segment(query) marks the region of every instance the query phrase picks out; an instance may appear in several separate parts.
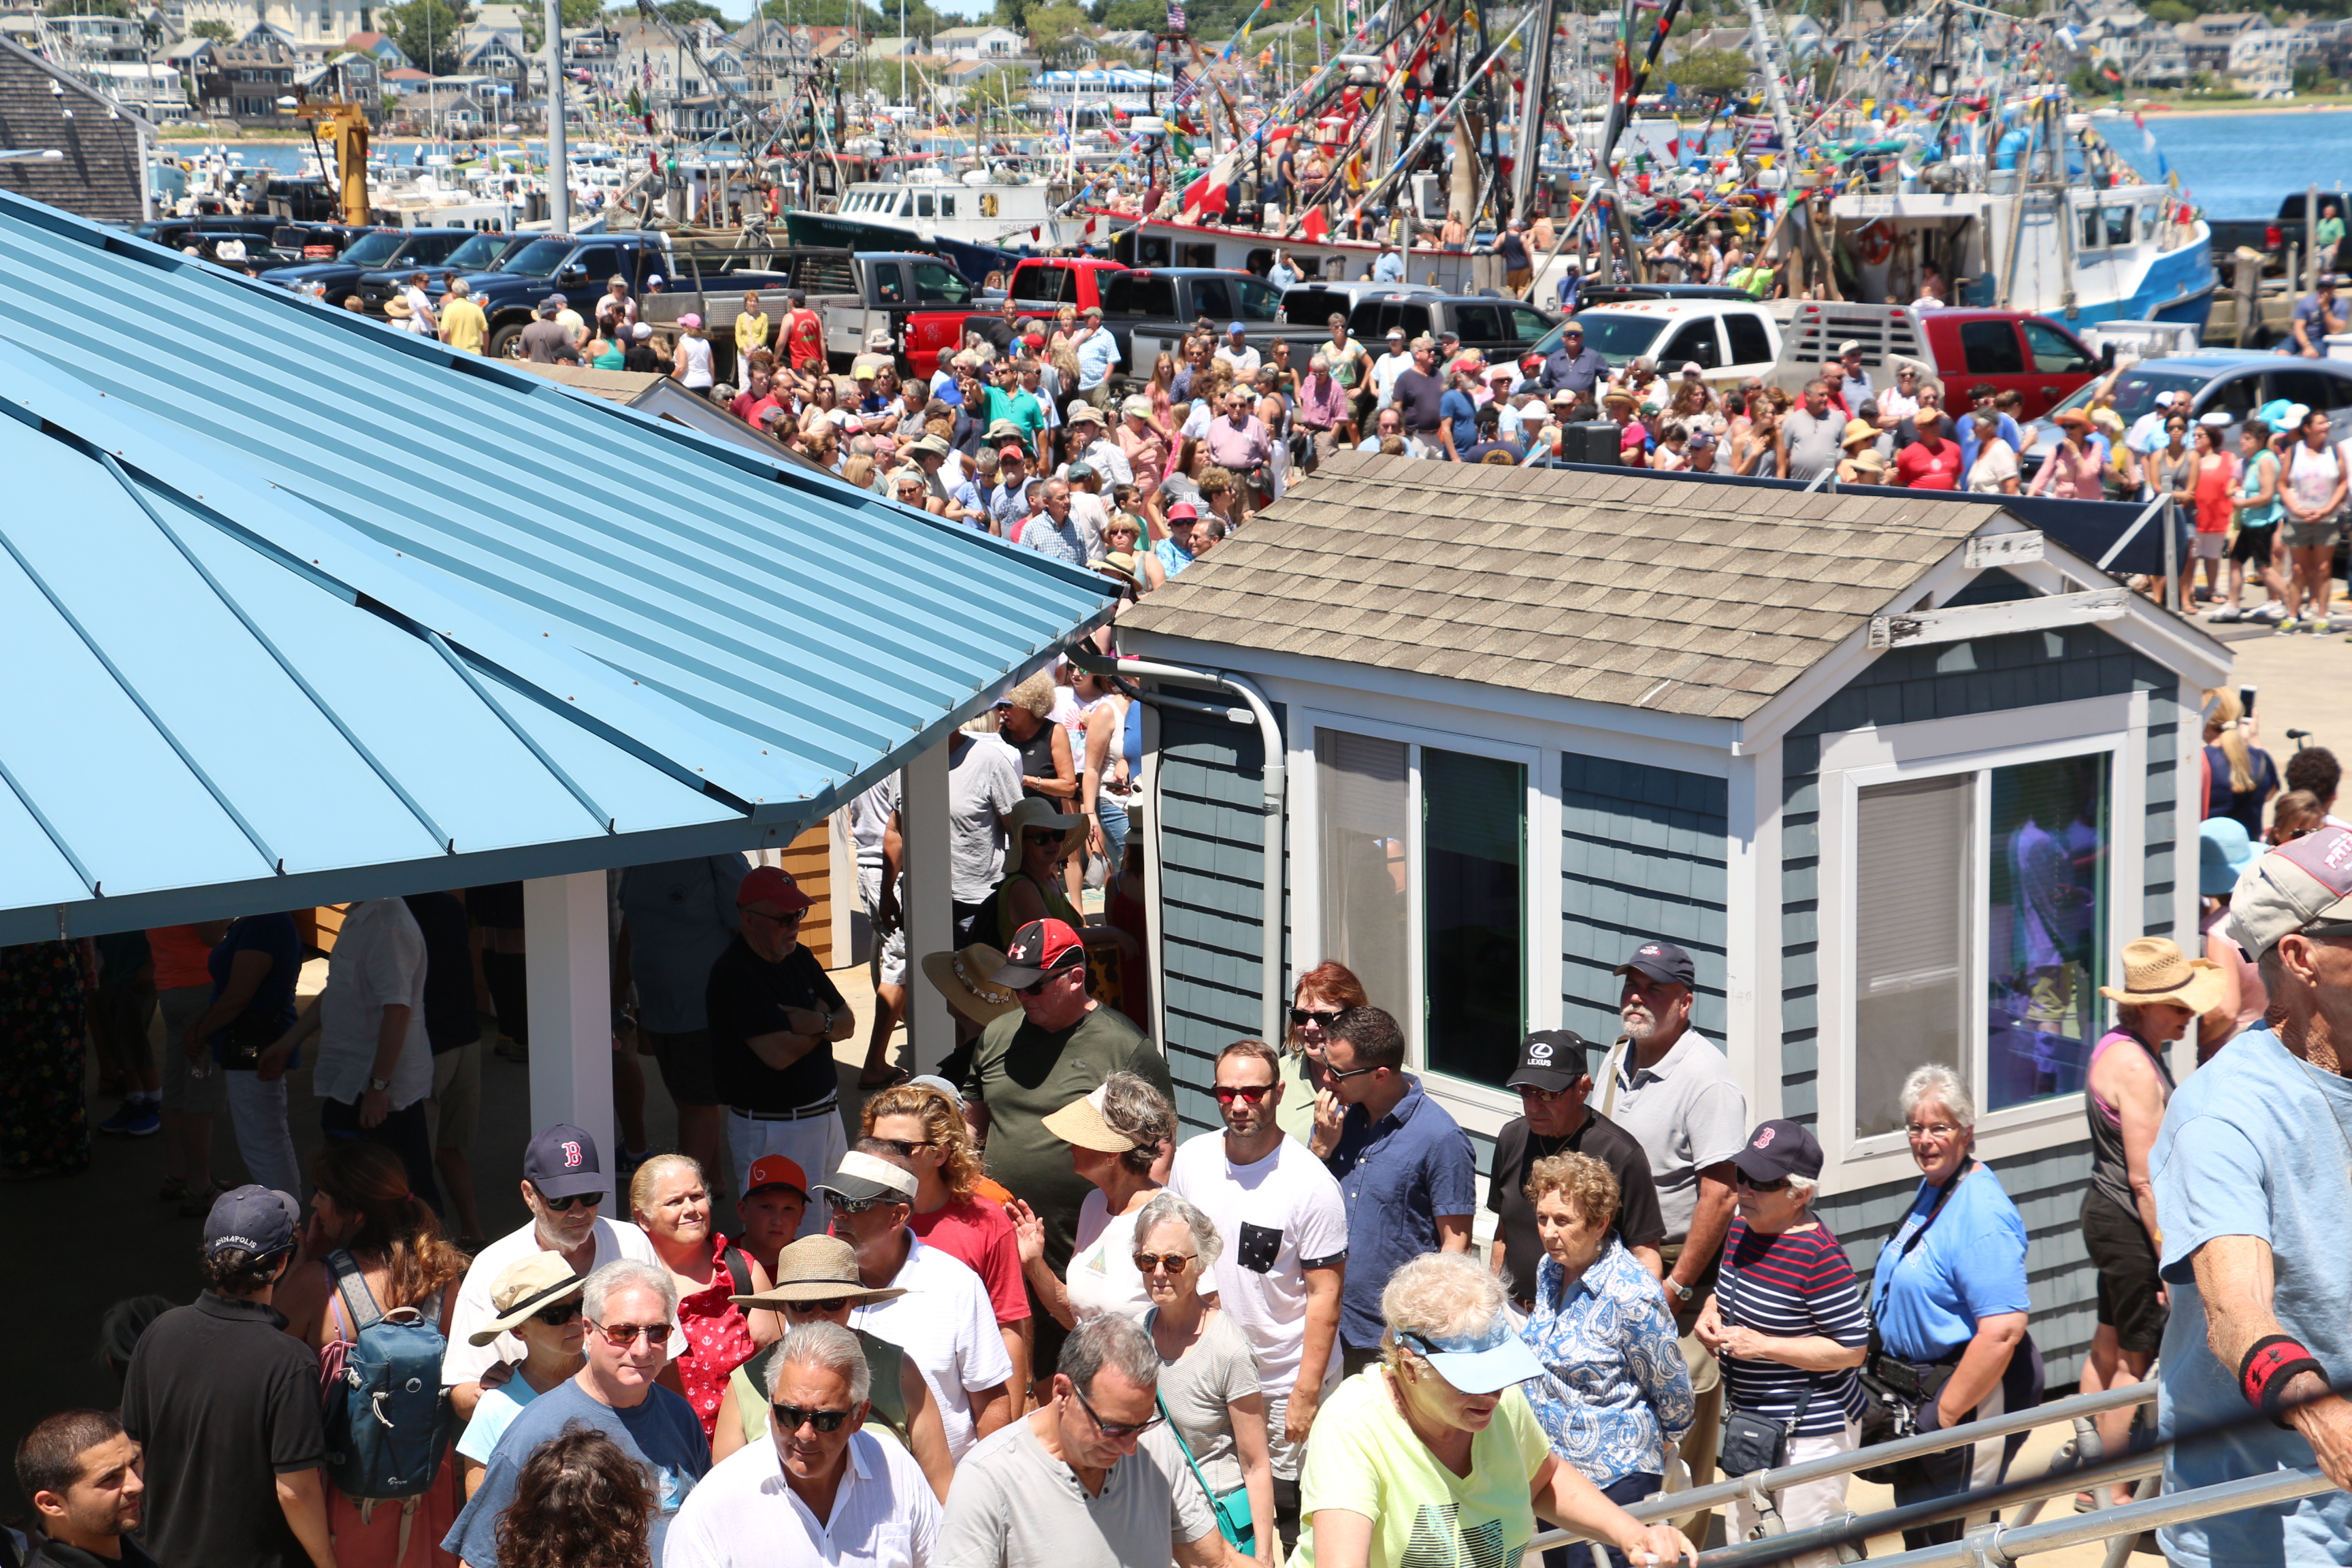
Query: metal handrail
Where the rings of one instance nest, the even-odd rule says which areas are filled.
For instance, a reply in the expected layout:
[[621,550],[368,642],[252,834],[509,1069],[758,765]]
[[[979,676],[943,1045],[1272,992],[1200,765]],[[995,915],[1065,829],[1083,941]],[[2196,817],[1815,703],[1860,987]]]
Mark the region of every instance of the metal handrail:
[[[1967,1424],[1688,1489],[1656,1494],[1626,1509],[1635,1520],[1644,1522],[1680,1518],[1721,1504],[1769,1495],[1790,1486],[1842,1476],[2064,1421],[2154,1402],[2158,1384],[2146,1381],[2126,1386],[2069,1398]],[[2127,1458],[2064,1468],[2067,1486],[2078,1486],[2088,1473],[2105,1475],[2110,1466],[2126,1466],[2130,1476],[2147,1473]],[[1589,1539],[1575,1531],[1561,1528],[1537,1535],[1528,1549],[1538,1550]],[[1958,1502],[1967,1494],[1936,1503]],[[2022,1500],[2028,1492],[2007,1492]],[[1968,1512],[1955,1507],[1947,1512]]]
[[[2134,1537],[2146,1531],[2242,1510],[2276,1506],[2334,1489],[2334,1482],[2316,1468],[2273,1471],[2032,1526],[1988,1525],[1956,1542],[1909,1552],[1880,1561],[1878,1568],[1978,1568],[1983,1564],[2009,1564],[2022,1557],[2095,1542],[2117,1535]],[[1716,1561],[1711,1553],[1702,1563]]]

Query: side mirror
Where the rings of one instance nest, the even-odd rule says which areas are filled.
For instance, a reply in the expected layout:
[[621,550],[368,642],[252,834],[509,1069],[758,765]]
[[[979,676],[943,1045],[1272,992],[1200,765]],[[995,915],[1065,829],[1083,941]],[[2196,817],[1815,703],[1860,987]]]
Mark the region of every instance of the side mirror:
[[2110,370],[2114,367],[2116,353],[2116,346],[2112,342],[2103,343],[2099,353],[2098,368],[2103,372]]

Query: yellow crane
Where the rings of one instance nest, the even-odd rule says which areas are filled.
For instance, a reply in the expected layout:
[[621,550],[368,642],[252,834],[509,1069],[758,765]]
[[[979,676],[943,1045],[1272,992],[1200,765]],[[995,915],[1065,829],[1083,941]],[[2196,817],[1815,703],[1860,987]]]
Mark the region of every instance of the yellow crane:
[[339,178],[342,222],[354,226],[366,226],[373,220],[366,172],[370,131],[361,105],[341,100],[301,103],[291,111],[292,117],[320,122],[333,149]]

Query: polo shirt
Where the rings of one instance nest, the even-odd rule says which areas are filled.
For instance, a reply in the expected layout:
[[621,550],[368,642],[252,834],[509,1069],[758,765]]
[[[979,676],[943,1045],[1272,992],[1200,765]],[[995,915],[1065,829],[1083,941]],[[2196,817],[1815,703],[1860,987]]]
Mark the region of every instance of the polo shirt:
[[142,1334],[126,1373],[121,1414],[125,1431],[144,1447],[145,1511],[142,1534],[148,1550],[167,1564],[237,1564],[241,1568],[310,1568],[308,1554],[288,1524],[275,1491],[278,1477],[320,1468],[326,1458],[315,1352],[286,1332],[287,1319],[272,1307],[205,1291],[193,1304],[163,1313]]
[[338,934],[320,1005],[320,1027],[312,1089],[320,1099],[349,1103],[361,1099],[370,1080],[384,1008],[397,1005],[409,1008],[403,1047],[391,1073],[390,1109],[400,1110],[425,1097],[431,1090],[433,1069],[426,1020],[426,952],[423,931],[401,899],[383,898],[352,904]]
[[1079,391],[1091,391],[1102,385],[1116,366],[1118,351],[1115,338],[1107,328],[1097,327],[1078,345],[1076,355],[1079,366]]
[[1406,1073],[1407,1093],[1390,1112],[1374,1124],[1361,1104],[1348,1107],[1338,1144],[1324,1163],[1339,1183],[1346,1207],[1349,1263],[1342,1291],[1339,1338],[1349,1349],[1368,1350],[1379,1345],[1384,1326],[1379,1301],[1391,1275],[1410,1258],[1439,1248],[1437,1216],[1467,1216],[1475,1212],[1475,1161],[1469,1139],[1444,1108],[1425,1095],[1419,1078]]
[[1506,1283],[1515,1300],[1525,1301],[1534,1298],[1543,1252],[1538,1234],[1534,1206],[1523,1192],[1537,1159],[1572,1152],[1588,1154],[1608,1166],[1619,1184],[1620,1197],[1613,1226],[1627,1247],[1657,1247],[1664,1237],[1664,1226],[1646,1155],[1639,1142],[1617,1125],[1588,1108],[1578,1129],[1559,1141],[1532,1136],[1524,1115],[1507,1123],[1496,1136],[1486,1208],[1498,1216],[1498,1243],[1504,1247]]
[[1668,1243],[1676,1245],[1685,1237],[1695,1214],[1699,1171],[1730,1160],[1745,1143],[1748,1127],[1747,1100],[1723,1054],[1689,1028],[1652,1068],[1634,1069],[1630,1048],[1613,1053],[1606,1069],[1610,1080],[1603,1104],[1607,1115],[1642,1145],[1648,1157]]
[[1404,428],[1411,434],[1426,437],[1433,435],[1444,418],[1443,403],[1447,389],[1438,377],[1408,368],[1394,378],[1391,400],[1399,409]]
[[708,1024],[706,988],[712,968],[742,922],[734,894],[750,868],[742,853],[728,853],[626,868],[621,878],[618,904],[628,932],[630,976],[636,989],[640,1026],[657,1034],[680,1034],[703,1029]]
[[738,931],[711,966],[705,994],[715,1082],[722,1102],[733,1109],[753,1111],[789,1111],[818,1104],[838,1094],[838,1081],[831,1047],[821,1044],[782,1070],[768,1067],[747,1044],[749,1037],[790,1030],[783,1013],[786,1007],[841,1014],[848,1005],[806,944],[797,944],[780,961],[770,963],[752,952]]
[[996,1568],[1000,1564],[1053,1564],[1055,1568],[1125,1568],[1169,1562],[1173,1543],[1202,1541],[1218,1531],[1204,1491],[1186,1472],[1189,1468],[1164,1425],[1144,1434],[1134,1455],[1122,1458],[1107,1471],[1098,1495],[1089,1495],[1069,1466],[1048,1452],[1026,1418],[1015,1420],[974,1446],[956,1469],[932,1563],[942,1568]]
[[849,1438],[829,1516],[820,1521],[786,1479],[773,1440],[751,1442],[714,1467],[686,1500],[669,1531],[661,1568],[910,1568],[933,1562],[942,1508],[918,1464],[903,1447],[860,1431]]

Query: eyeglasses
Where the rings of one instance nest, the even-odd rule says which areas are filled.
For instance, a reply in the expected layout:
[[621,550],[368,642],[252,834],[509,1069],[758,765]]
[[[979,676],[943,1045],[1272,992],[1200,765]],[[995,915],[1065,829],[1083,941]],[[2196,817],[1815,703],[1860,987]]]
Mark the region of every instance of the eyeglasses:
[[1263,1085],[1250,1085],[1235,1086],[1215,1085],[1213,1089],[1213,1096],[1219,1104],[1229,1104],[1239,1100],[1255,1105],[1274,1090],[1276,1085],[1270,1083]]
[[840,1311],[850,1305],[850,1300],[847,1296],[816,1300],[795,1301],[790,1304],[787,1310],[794,1313],[830,1314]]
[[1760,1193],[1778,1193],[1787,1188],[1790,1181],[1786,1176],[1767,1182],[1757,1181],[1743,1171],[1735,1170],[1736,1182],[1739,1186]]
[[786,1433],[797,1432],[804,1423],[817,1432],[829,1434],[837,1431],[853,1415],[854,1411],[813,1408],[777,1403],[771,1405],[773,1415]]
[[1334,1025],[1339,1014],[1339,1010],[1314,1010],[1294,1007],[1289,1010],[1289,1019],[1293,1027],[1303,1028],[1310,1024],[1328,1029]]
[[1139,1435],[1160,1426],[1166,1418],[1164,1415],[1156,1415],[1144,1422],[1134,1424],[1118,1424],[1106,1421],[1095,1408],[1083,1392],[1073,1386],[1073,1393],[1104,1437],[1117,1439]]
[[742,913],[770,921],[779,926],[797,926],[804,921],[809,911],[805,909],[794,910],[781,914],[772,914],[754,909],[746,909]]
[[532,1314],[534,1320],[551,1326],[561,1327],[582,1316],[584,1312],[582,1302],[576,1300],[569,1302],[541,1309]]
[[1156,1255],[1146,1253],[1135,1253],[1131,1259],[1139,1274],[1147,1275],[1162,1272],[1171,1275],[1182,1274],[1196,1257],[1196,1254],[1174,1254]]
[[541,1200],[551,1211],[560,1213],[567,1212],[576,1205],[582,1205],[592,1208],[601,1204],[604,1195],[603,1192],[591,1192],[564,1197],[551,1197],[541,1193]]
[[1517,1090],[1523,1101],[1538,1105],[1550,1105],[1569,1091],[1565,1089],[1546,1089],[1531,1086],[1520,1086]]
[[1327,1061],[1325,1070],[1328,1076],[1335,1079],[1344,1079],[1379,1070],[1379,1064],[1368,1065],[1350,1069],[1341,1069],[1329,1066]]
[[916,1141],[894,1139],[878,1140],[887,1143],[898,1151],[902,1157],[911,1158],[917,1150],[937,1146],[935,1140]]
[[641,1333],[650,1346],[658,1348],[667,1344],[674,1326],[667,1322],[646,1324],[596,1324],[590,1319],[590,1323],[611,1344],[625,1349],[633,1345]]
[[1959,1130],[1952,1124],[1942,1122],[1925,1124],[1912,1124],[1906,1127],[1906,1137],[1915,1141],[1924,1138],[1940,1141],[1952,1135]]
[[830,1208],[835,1213],[862,1214],[877,1207],[903,1201],[898,1197],[879,1195],[859,1199],[852,1199],[828,1193],[825,1198]]

